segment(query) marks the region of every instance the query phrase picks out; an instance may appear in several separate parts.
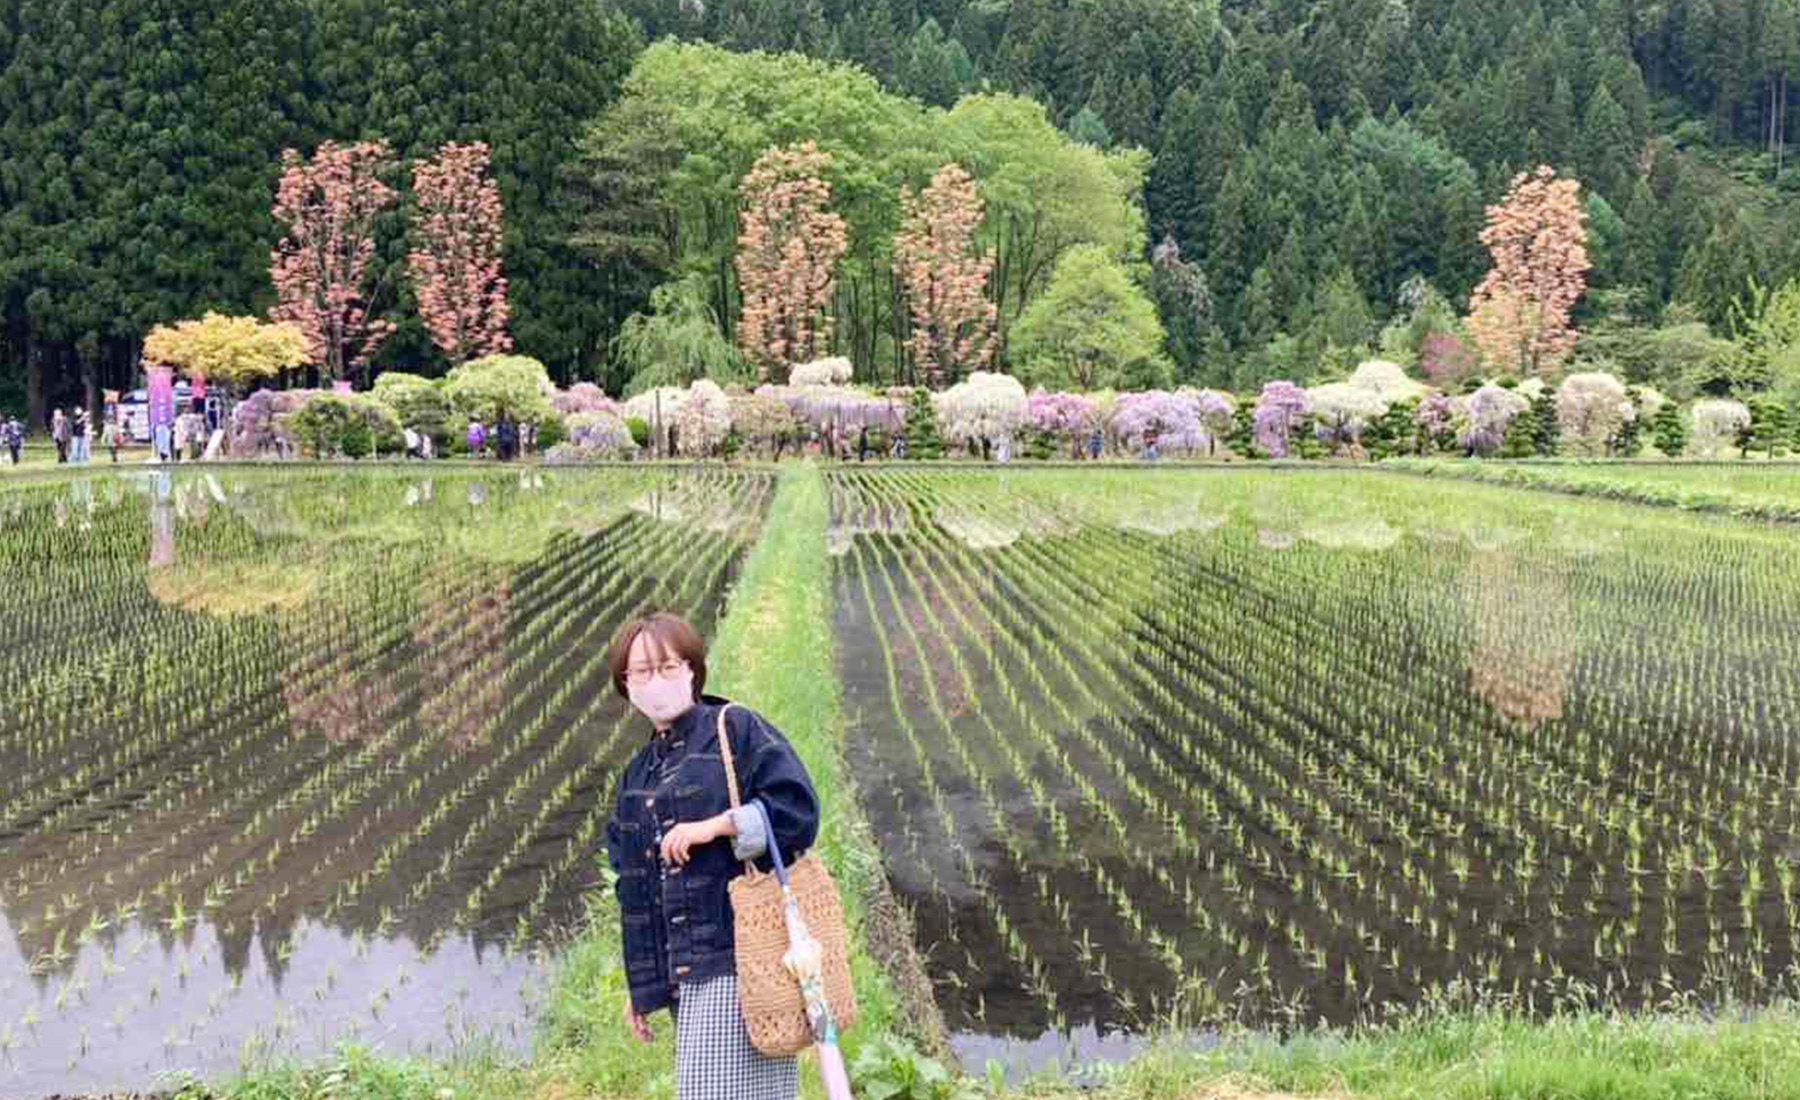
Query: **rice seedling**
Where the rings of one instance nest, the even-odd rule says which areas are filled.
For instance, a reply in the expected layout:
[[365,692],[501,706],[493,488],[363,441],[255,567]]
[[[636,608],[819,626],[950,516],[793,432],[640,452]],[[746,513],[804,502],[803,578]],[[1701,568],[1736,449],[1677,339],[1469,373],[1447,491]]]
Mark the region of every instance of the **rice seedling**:
[[[3,1039],[7,1092],[101,1092],[140,1087],[159,1059],[204,1072],[233,1070],[246,1044],[291,1053],[326,1050],[357,1016],[397,1044],[437,1042],[430,999],[488,969],[495,979],[461,1016],[459,1035],[503,1034],[523,983],[542,965],[534,948],[581,909],[612,776],[630,751],[625,711],[611,691],[602,648],[621,619],[654,602],[708,625],[767,508],[773,479],[757,471],[645,469],[412,476],[408,470],[122,474],[73,495],[68,485],[23,484],[0,493],[0,608],[0,773],[0,914],[24,953],[17,974],[0,961],[0,989],[25,990]],[[90,1038],[150,1034],[155,1053]],[[282,991],[282,977],[303,966],[308,983]],[[404,964],[387,945],[410,939]]]
[[[1709,986],[1751,996],[1776,990],[1796,964],[1794,728],[1800,707],[1793,676],[1800,595],[1790,538],[1776,528],[1620,505],[1582,504],[1479,486],[1326,471],[855,471],[830,475],[846,705],[860,729],[851,751],[879,778],[864,788],[872,821],[891,824],[890,878],[915,908],[922,942],[956,937],[977,972],[1014,964],[972,988],[968,971],[938,990],[953,1026],[1029,1036],[1066,1019],[1129,1026],[1143,1006],[1230,1015],[1272,1025],[1390,1016],[1459,981],[1543,1010],[1572,998],[1640,1005]],[[907,867],[936,850],[959,853],[960,879]]]

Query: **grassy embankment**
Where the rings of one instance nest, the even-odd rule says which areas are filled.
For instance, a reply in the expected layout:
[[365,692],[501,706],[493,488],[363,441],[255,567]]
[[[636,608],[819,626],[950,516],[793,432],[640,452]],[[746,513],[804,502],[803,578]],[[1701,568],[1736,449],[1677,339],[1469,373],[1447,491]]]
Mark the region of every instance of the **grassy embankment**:
[[1612,462],[1608,463],[1516,462],[1449,458],[1399,458],[1382,461],[1378,469],[1416,476],[1448,478],[1576,496],[1596,497],[1645,505],[1783,523],[1800,523],[1800,465],[1784,461],[1743,463],[1739,465]]

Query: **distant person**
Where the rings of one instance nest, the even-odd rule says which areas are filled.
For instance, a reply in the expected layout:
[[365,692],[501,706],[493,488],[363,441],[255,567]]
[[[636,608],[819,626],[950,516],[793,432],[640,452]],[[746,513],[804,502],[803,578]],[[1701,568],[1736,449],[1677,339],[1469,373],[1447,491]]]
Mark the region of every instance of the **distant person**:
[[535,422],[527,421],[520,426],[520,440],[522,453],[528,456],[535,453],[537,429]]
[[56,447],[58,464],[67,464],[69,457],[71,431],[68,419],[60,408],[53,411],[50,427],[50,433]]
[[419,433],[410,427],[404,427],[403,435],[406,457],[415,459],[420,457],[419,448]]
[[15,416],[0,425],[0,436],[4,436],[4,441],[9,451],[12,465],[16,466],[20,464],[20,459],[24,433],[22,424]]
[[1104,438],[1102,430],[1097,427],[1089,434],[1088,447],[1090,458],[1097,461],[1101,456],[1104,444]]
[[996,442],[994,448],[995,462],[1004,463],[1010,460],[1011,446],[1010,437],[1002,435]]
[[482,457],[485,451],[486,439],[486,430],[479,419],[471,419],[465,437],[468,452],[473,457]]
[[518,439],[516,423],[509,417],[502,415],[498,422],[495,432],[497,453],[500,461],[505,462],[511,461],[516,454]]
[[111,462],[116,465],[119,460],[119,450],[123,443],[124,426],[115,420],[108,421],[104,432],[106,444],[110,452]]
[[171,426],[167,421],[158,420],[153,427],[152,431],[153,441],[153,448],[158,462],[167,462],[172,460],[172,431]]
[[859,432],[858,445],[857,449],[859,462],[866,462],[869,449],[869,432],[868,427],[865,423],[861,428]]
[[429,433],[420,433],[420,457],[428,461],[434,458],[434,445],[432,437]]
[[71,422],[72,461],[77,464],[87,464],[91,457],[90,437],[91,433],[89,414],[85,407],[78,407],[74,411]]
[[173,457],[176,462],[182,461],[188,442],[189,421],[188,414],[183,413],[175,417],[173,429]]

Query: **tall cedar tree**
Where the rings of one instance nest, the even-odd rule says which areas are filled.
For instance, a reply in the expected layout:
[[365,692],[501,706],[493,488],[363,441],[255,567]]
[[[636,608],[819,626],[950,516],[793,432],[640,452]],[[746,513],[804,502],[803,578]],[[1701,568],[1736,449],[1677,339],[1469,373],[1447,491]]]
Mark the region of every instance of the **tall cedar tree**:
[[509,351],[507,284],[502,272],[503,208],[498,187],[488,175],[489,148],[482,142],[463,145],[447,143],[434,160],[415,162],[413,176],[416,211],[412,222],[416,243],[408,258],[420,313],[435,343],[455,367],[473,358]]
[[1487,224],[1479,236],[1491,254],[1493,266],[1472,295],[1468,325],[1472,337],[1482,350],[1492,371],[1517,375],[1546,374],[1558,367],[1574,346],[1576,336],[1571,319],[1571,310],[1584,291],[1590,264],[1587,248],[1586,214],[1576,180],[1557,178],[1553,169],[1543,165],[1534,172],[1518,174],[1503,201],[1487,208]]
[[742,204],[736,266],[744,300],[738,335],[745,356],[756,365],[759,379],[784,381],[791,365],[820,358],[830,349],[831,317],[826,310],[834,290],[837,263],[849,246],[844,220],[829,209],[832,188],[822,175],[831,163],[831,156],[809,141],[796,146],[771,148],[760,157],[739,184]]
[[381,291],[373,272],[376,218],[399,197],[379,176],[393,168],[392,156],[383,142],[363,142],[342,147],[327,141],[307,160],[292,148],[283,152],[284,169],[271,215],[286,232],[271,253],[270,275],[279,299],[270,317],[295,323],[306,336],[312,361],[335,380],[349,379],[352,369],[366,368],[375,350],[394,329],[394,323],[376,316],[372,304]]
[[997,308],[987,295],[987,284],[994,265],[994,249],[977,254],[971,248],[984,208],[973,179],[957,163],[944,164],[916,198],[908,188],[901,188],[902,225],[892,244],[896,277],[904,286],[911,312],[909,348],[915,370],[933,388],[955,381],[965,372],[984,369],[993,355]]

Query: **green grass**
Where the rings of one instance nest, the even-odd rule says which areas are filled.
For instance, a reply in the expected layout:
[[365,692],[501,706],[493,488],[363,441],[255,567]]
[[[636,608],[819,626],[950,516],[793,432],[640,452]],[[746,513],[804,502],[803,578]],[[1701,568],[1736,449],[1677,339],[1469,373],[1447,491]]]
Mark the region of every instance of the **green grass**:
[[[1280,1043],[1269,1037],[1242,1036],[1203,1052],[1155,1051],[1112,1073],[1105,1088],[1084,1094],[1102,1100],[1278,1094],[1396,1100],[1775,1100],[1800,1096],[1800,1006],[1788,1001],[1750,1014],[1722,1008],[1711,1018],[1692,1008],[1643,1015],[1585,1012],[1534,1021],[1497,1007],[1428,1011],[1412,1021],[1360,1034],[1322,1033]],[[1070,1088],[1046,1083],[1021,1090],[1026,1095],[1046,1097],[1072,1095]]]
[[[752,707],[788,736],[806,765],[823,804],[819,848],[838,884],[854,940],[853,968],[861,1016],[856,1028],[843,1038],[846,1057],[852,1057],[866,1038],[887,1031],[900,1011],[893,986],[861,947],[867,911],[863,899],[882,871],[872,846],[859,840],[863,827],[840,763],[842,724],[828,609],[828,560],[825,551],[826,498],[821,474],[811,464],[785,466],[759,542],[749,554],[708,655],[708,690]],[[666,1014],[652,1017],[658,1043],[648,1051],[632,1039],[619,1019],[624,991],[615,911],[608,895],[590,898],[590,921],[562,959],[548,1009],[539,1067],[586,1093],[657,1096],[672,1092],[673,1053]],[[816,1096],[817,1082],[809,1080],[807,1094]]]
[[1660,507],[1782,522],[1800,522],[1800,464],[1753,462],[1742,466],[1713,464],[1549,463],[1514,463],[1477,460],[1408,458],[1384,460],[1380,468],[1414,475],[1452,478],[1580,496],[1598,497]]

